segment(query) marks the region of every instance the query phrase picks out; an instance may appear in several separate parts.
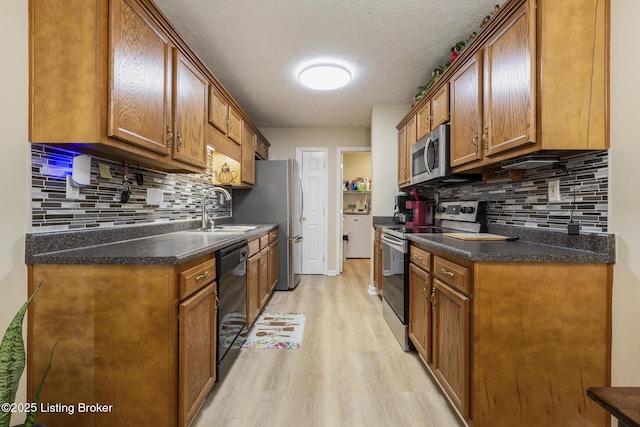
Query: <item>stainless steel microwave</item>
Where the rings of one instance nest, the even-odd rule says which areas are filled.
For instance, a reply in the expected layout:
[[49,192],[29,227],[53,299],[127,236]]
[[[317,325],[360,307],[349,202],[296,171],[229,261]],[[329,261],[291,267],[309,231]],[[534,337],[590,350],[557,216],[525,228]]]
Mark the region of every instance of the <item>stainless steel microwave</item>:
[[438,127],[411,146],[411,183],[416,184],[434,180],[439,180],[450,175],[450,167],[449,162],[450,158],[449,149],[449,125],[443,124]]

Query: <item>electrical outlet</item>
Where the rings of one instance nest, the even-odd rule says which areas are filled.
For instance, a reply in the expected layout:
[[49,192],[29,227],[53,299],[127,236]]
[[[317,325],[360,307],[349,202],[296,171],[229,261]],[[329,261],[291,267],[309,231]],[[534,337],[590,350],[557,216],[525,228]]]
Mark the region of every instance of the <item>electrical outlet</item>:
[[548,183],[548,198],[549,202],[559,202],[561,201],[560,194],[560,189],[559,185],[560,179],[555,179],[557,180],[549,180]]
[[71,175],[67,175],[66,178],[66,198],[69,199],[79,199],[80,195],[80,189],[79,187],[74,185],[72,179]]

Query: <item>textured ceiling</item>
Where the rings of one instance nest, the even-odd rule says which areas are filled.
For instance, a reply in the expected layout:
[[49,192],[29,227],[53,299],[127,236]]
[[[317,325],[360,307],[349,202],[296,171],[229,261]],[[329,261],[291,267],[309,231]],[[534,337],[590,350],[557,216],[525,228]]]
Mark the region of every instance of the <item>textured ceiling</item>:
[[[499,0],[219,0],[154,0],[183,37],[255,123],[258,127],[369,127],[372,105],[410,105],[418,89],[428,81],[432,70],[448,60],[451,46],[460,40],[465,40],[472,31],[477,31],[482,20]],[[349,64],[353,72],[353,81],[348,87],[334,91],[316,91],[300,86],[297,81],[297,71],[303,63],[317,57],[332,57]]]

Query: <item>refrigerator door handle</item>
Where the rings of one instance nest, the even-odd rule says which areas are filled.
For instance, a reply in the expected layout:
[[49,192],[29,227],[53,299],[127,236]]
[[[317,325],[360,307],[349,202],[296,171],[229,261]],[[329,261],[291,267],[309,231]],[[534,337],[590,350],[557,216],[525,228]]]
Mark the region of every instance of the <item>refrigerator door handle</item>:
[[299,175],[298,177],[300,184],[300,210],[300,222],[301,224],[303,220],[304,202],[304,187],[302,178]]

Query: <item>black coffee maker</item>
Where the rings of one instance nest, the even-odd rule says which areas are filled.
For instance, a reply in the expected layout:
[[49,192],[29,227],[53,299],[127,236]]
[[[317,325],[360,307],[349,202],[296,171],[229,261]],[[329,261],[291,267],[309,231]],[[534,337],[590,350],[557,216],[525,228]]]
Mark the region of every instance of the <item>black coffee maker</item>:
[[408,209],[407,208],[406,202],[412,200],[411,196],[405,193],[401,193],[396,196],[396,200],[394,218],[394,222],[398,224],[404,224],[412,221],[412,210]]

